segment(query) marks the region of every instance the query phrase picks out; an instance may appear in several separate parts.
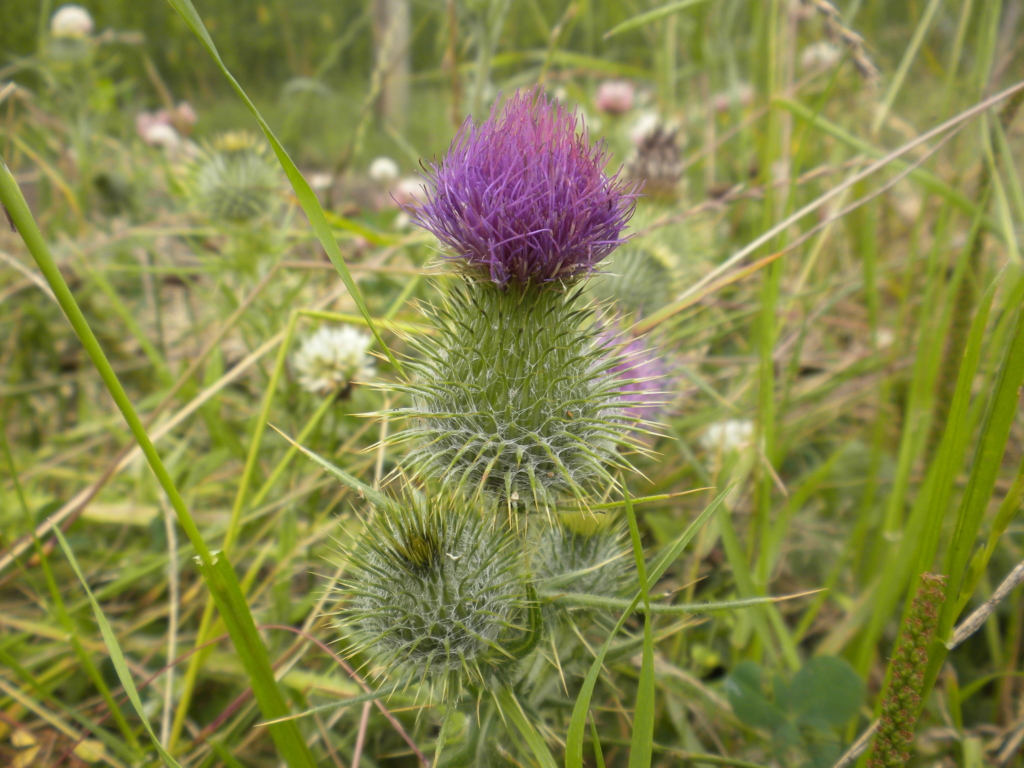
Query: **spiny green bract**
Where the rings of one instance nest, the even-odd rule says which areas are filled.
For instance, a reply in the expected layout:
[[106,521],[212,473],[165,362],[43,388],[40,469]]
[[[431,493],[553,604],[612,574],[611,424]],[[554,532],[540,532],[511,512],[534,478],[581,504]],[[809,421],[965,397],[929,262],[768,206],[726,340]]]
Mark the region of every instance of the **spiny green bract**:
[[281,189],[281,174],[256,138],[244,133],[228,133],[219,137],[193,161],[188,186],[195,207],[212,220],[235,224],[246,223],[262,216],[271,210]]
[[504,668],[517,659],[514,650],[530,631],[533,590],[527,583],[521,546],[507,525],[484,517],[456,502],[418,498],[382,510],[367,529],[362,541],[349,552],[351,569],[340,589],[347,602],[339,612],[339,626],[352,635],[359,649],[367,648],[389,675],[396,673],[406,679],[439,684],[445,696],[459,694],[465,684],[482,685],[501,675]]
[[603,514],[578,513],[570,515],[560,515],[558,520],[537,522],[531,525],[529,538],[531,566],[538,583],[538,589],[566,593],[578,593],[614,597],[620,594],[627,582],[631,560],[621,522]]
[[481,493],[505,503],[546,507],[564,490],[579,495],[597,484],[612,484],[610,466],[627,466],[615,449],[634,444],[629,434],[636,421],[624,415],[619,390],[623,383],[609,372],[620,360],[594,342],[596,328],[590,321],[590,309],[575,306],[579,294],[567,295],[554,286],[501,287],[484,281],[479,284],[457,283],[431,315],[437,333],[410,342],[419,355],[409,365],[413,379],[394,388],[412,395],[412,405],[391,413],[412,419],[408,427],[391,438],[394,443],[413,442],[406,463],[450,491]]

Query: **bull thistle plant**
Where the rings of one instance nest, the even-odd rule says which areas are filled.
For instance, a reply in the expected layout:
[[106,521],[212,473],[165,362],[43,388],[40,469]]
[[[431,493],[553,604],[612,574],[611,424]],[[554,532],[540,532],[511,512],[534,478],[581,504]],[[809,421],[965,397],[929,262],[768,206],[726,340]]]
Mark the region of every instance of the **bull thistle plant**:
[[[602,143],[592,147],[574,115],[533,89],[513,96],[482,124],[464,123],[444,160],[431,166],[423,202],[407,208],[412,221],[436,234],[454,273],[428,314],[434,333],[412,339],[406,379],[388,386],[406,396],[408,404],[385,414],[406,420],[390,444],[411,444],[403,469],[420,487],[398,501],[378,499],[375,519],[348,552],[349,576],[340,586],[339,628],[356,654],[396,685],[423,683],[452,703],[467,692],[522,686],[526,659],[540,644],[541,635],[572,608],[539,603],[538,589],[618,597],[628,583],[629,550],[620,519],[587,510],[590,499],[606,500],[617,484],[615,472],[629,468],[628,452],[645,449],[636,435],[647,430],[659,385],[648,357],[585,296],[585,282],[620,243],[639,191],[604,170],[609,156]],[[554,514],[567,504],[582,512]]]
[[624,379],[612,370],[623,361],[602,349],[594,311],[581,296],[584,281],[598,270],[600,262],[623,242],[622,234],[634,209],[638,189],[603,171],[610,157],[602,142],[590,147],[586,130],[577,131],[577,116],[547,99],[538,89],[516,94],[479,126],[467,121],[457,135],[445,160],[429,166],[430,188],[422,205],[410,207],[411,221],[438,236],[445,259],[458,273],[439,305],[429,311],[437,333],[414,342],[413,377],[395,388],[411,397],[411,405],[394,412],[410,422],[392,441],[413,444],[408,467],[446,488],[525,509],[549,509],[565,494],[579,498],[611,486],[613,468],[628,466],[620,451],[640,447],[630,435],[637,419],[622,407]]

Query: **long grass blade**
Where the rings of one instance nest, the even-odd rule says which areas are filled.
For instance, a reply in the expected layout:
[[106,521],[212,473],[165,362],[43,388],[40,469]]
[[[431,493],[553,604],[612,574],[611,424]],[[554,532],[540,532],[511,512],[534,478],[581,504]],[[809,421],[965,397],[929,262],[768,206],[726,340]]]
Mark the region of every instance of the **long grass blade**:
[[131,703],[164,763],[172,768],[181,768],[180,764],[165,750],[145,714],[141,700],[116,637],[92,591],[71,549],[58,526],[53,528],[60,545],[87,595],[112,663],[120,681]]

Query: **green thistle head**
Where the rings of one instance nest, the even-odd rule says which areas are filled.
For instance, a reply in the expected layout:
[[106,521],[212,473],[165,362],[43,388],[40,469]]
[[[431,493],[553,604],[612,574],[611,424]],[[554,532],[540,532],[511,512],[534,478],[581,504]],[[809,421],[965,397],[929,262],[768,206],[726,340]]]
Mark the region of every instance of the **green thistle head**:
[[505,669],[520,658],[512,651],[530,631],[533,591],[526,578],[522,550],[513,532],[495,520],[485,521],[479,514],[456,501],[425,500],[420,497],[380,510],[361,541],[349,554],[352,568],[340,589],[346,603],[338,613],[340,626],[388,672],[408,679],[439,685],[445,697],[458,696],[465,685],[485,685],[504,674]]
[[570,296],[548,285],[545,290],[481,283],[458,282],[431,314],[436,333],[411,342],[419,356],[409,364],[413,379],[394,388],[411,396],[412,405],[392,413],[412,420],[408,427],[391,438],[394,443],[413,442],[407,465],[453,492],[469,492],[518,506],[547,507],[562,493],[579,494],[614,483],[609,467],[629,467],[616,451],[620,447],[637,447],[629,433],[638,421],[624,413],[620,380],[609,371],[620,361],[596,343],[590,309],[576,307],[577,293]]
[[[531,525],[529,540],[531,564],[540,589],[565,593],[579,593],[612,597],[620,595],[628,583],[631,559],[621,520],[610,515],[586,512],[560,515],[556,521],[539,521]],[[557,611],[549,611],[549,620],[561,614],[563,618],[568,615],[560,606]]]
[[255,136],[241,132],[224,133],[203,149],[191,164],[188,185],[194,206],[212,220],[232,224],[244,224],[255,220],[270,212],[278,200],[282,188],[280,170],[267,153],[264,146]]

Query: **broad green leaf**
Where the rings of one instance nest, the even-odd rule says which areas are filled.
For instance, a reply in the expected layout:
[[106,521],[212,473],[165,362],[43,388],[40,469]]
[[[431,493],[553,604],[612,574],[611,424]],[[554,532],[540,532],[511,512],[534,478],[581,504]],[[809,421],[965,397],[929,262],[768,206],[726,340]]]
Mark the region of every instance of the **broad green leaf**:
[[844,659],[832,656],[819,656],[811,659],[795,674],[788,688],[787,696],[789,706],[796,716],[797,724],[821,728],[841,727],[856,715],[864,699],[865,689],[864,683],[852,666]]
[[784,712],[765,697],[762,669],[754,661],[743,661],[735,667],[725,680],[725,692],[736,716],[746,725],[774,732],[782,728],[788,721]]

